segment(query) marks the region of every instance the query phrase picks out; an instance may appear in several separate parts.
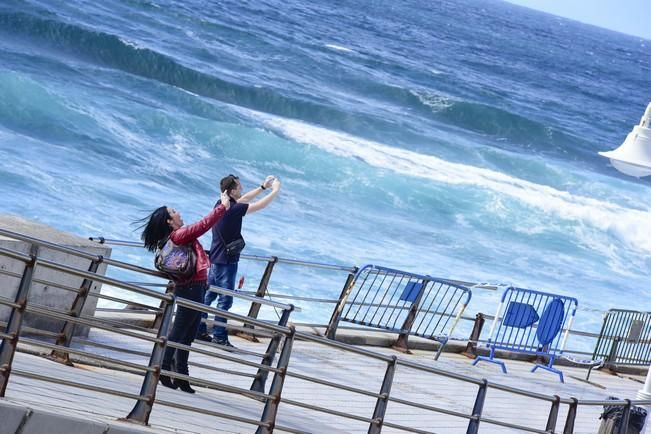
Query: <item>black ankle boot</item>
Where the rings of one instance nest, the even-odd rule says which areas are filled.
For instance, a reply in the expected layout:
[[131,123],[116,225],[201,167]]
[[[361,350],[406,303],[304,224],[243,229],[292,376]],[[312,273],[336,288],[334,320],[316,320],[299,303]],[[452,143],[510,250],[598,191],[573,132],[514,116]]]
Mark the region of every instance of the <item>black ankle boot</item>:
[[174,384],[175,388],[177,387],[182,391],[186,392],[187,393],[194,394],[195,390],[191,387],[189,381],[185,380],[174,379]]
[[177,389],[178,387],[170,377],[165,375],[160,375],[159,379],[162,385],[169,388],[173,389]]

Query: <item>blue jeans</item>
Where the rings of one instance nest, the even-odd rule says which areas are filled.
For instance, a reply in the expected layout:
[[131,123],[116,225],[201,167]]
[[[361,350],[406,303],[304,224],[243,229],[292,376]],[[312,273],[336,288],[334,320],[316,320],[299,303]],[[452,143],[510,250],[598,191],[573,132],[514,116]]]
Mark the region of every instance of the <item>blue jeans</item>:
[[[190,346],[194,339],[201,320],[200,311],[195,310],[177,305],[176,313],[174,320],[168,335],[168,340]],[[168,346],[165,350],[162,365],[162,369],[167,370],[171,370],[173,359],[175,363],[175,371],[182,374],[188,375],[188,362],[189,352],[185,350],[178,350]],[[175,296],[202,303],[207,287],[206,281],[202,282],[196,282],[184,285],[180,285],[175,288]]]
[[[212,286],[234,290],[238,267],[238,262],[231,264],[212,264],[209,273],[208,283]],[[217,308],[223,310],[228,311],[231,307],[233,303],[233,297],[230,295],[218,294],[207,290],[204,300],[204,304],[210,306],[214,300],[218,298],[217,304]],[[218,324],[227,322],[226,318],[215,316],[212,330],[214,339],[219,340],[228,340],[228,333],[225,327]],[[204,321],[200,323],[198,334],[201,335],[207,333],[207,327]],[[208,317],[207,313],[201,313],[204,320]]]

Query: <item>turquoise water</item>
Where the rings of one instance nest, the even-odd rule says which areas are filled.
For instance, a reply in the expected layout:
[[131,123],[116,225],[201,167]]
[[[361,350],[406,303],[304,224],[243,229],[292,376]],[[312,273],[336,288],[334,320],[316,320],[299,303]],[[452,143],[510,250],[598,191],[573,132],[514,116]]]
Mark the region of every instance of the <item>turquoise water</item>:
[[[241,175],[245,188],[253,188],[269,173],[283,180],[282,194],[267,210],[245,220],[246,252],[349,265],[371,263],[449,278],[511,284],[576,296],[582,307],[601,311],[611,307],[648,309],[651,296],[647,283],[651,256],[650,183],[622,176],[595,152],[618,147],[651,99],[651,42],[494,1],[376,2],[289,1],[221,2],[124,0],[120,2],[7,0],[0,3],[0,182],[3,187],[0,211],[13,213],[82,235],[135,240],[138,235],[130,223],[163,203],[179,208],[187,223],[205,214],[216,200],[218,180],[230,172]],[[492,312],[497,293],[475,291],[476,310]],[[286,287],[321,296],[324,289],[303,281]],[[582,321],[595,324],[601,319],[594,315]]]

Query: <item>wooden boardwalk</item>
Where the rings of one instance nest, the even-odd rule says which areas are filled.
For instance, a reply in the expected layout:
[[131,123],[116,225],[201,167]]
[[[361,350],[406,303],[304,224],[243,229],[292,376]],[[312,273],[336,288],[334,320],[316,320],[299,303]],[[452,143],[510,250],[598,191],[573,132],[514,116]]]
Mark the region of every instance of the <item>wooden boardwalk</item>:
[[[477,367],[471,367],[469,358],[445,352],[436,363],[431,351],[416,351],[411,355],[404,355],[385,348],[371,348],[376,351],[446,370],[545,394],[599,400],[611,396],[633,399],[645,379],[633,376],[616,376],[594,371],[590,383],[578,380],[585,377],[585,369],[565,367],[566,384],[559,383],[557,376],[544,371],[529,373],[533,364],[519,361],[507,361],[508,375],[501,374],[498,366],[480,363]],[[124,417],[134,405],[134,400],[29,378],[13,373],[7,389],[5,402],[81,417],[90,421],[106,421]],[[385,362],[309,342],[295,341],[289,371],[375,392],[379,392],[386,366]],[[471,412],[478,386],[442,376],[397,366],[391,397],[467,413]],[[77,363],[75,368],[62,365],[34,355],[16,353],[13,369],[138,394],[143,376],[132,373]],[[376,398],[326,386],[287,376],[282,399],[323,406],[336,411],[352,413],[365,418],[372,418]],[[166,433],[251,433],[256,430],[254,425],[173,408],[157,403],[151,416],[148,431]],[[263,403],[244,396],[196,386],[197,393],[192,395],[159,386],[157,400],[174,402],[257,420],[262,413]],[[489,389],[483,416],[544,429],[550,404],[544,402]],[[278,424],[300,431],[319,433],[365,433],[369,429],[367,424],[337,416],[301,408],[282,401],[278,415]],[[406,406],[390,402],[385,421],[436,433],[466,433],[467,419]],[[193,353],[190,359],[192,376],[248,389],[254,369],[230,361]],[[574,433],[594,434],[598,430],[600,407],[580,407]],[[92,332],[91,338],[96,341],[146,352],[151,351],[151,343],[126,344],[123,337],[105,332]],[[254,343],[233,337],[232,342],[240,348],[259,353],[266,351],[266,342]],[[518,431],[481,422],[480,433],[514,433]],[[145,364],[148,358],[133,354],[119,353],[119,359]],[[556,430],[562,432],[567,407],[562,405]],[[214,371],[197,365],[212,366],[243,373],[249,376]],[[116,352],[90,347],[83,348],[107,356],[118,356]],[[383,433],[403,432],[384,426]],[[247,355],[244,359],[259,362],[259,357]],[[223,352],[215,349],[215,353],[233,356],[238,354]],[[210,351],[212,346],[194,343]],[[266,388],[272,383],[270,375]]]

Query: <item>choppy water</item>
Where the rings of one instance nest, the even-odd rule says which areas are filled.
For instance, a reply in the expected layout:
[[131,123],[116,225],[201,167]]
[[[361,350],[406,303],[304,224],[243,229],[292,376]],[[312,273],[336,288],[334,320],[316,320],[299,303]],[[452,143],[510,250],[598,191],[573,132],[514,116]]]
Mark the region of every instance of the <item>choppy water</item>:
[[[241,174],[245,187],[254,187],[269,173],[283,180],[282,196],[264,212],[246,219],[247,252],[346,264],[374,263],[443,277],[508,283],[572,294],[587,308],[630,307],[649,309],[648,269],[651,264],[650,183],[621,176],[595,152],[619,146],[651,98],[651,42],[493,1],[372,2],[358,1],[121,1],[5,0],[0,3],[0,182],[3,188],[0,210],[35,219],[78,234],[136,240],[131,221],[163,203],[180,208],[188,222],[207,212],[217,196],[218,179],[231,172]],[[481,303],[496,294],[475,294]]]

